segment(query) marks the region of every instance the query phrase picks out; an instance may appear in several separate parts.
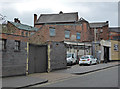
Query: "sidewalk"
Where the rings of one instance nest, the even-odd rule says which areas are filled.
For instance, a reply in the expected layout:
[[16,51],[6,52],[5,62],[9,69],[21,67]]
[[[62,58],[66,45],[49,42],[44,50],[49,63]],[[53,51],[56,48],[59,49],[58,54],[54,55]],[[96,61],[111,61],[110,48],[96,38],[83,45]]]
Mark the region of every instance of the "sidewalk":
[[[48,82],[48,81],[49,80],[38,77],[36,77],[32,76],[32,77],[28,75],[29,76],[22,76],[12,77],[2,78],[2,87],[10,87],[13,89],[15,88],[19,88],[31,86],[33,85],[40,84]],[[4,89],[5,88],[3,88],[3,89]]]
[[111,62],[109,63],[105,64],[107,63],[103,63],[95,65],[87,66],[83,66],[75,65],[70,68],[66,70],[60,70],[54,72],[56,73],[60,73],[58,72],[63,73],[68,73],[80,75],[83,74],[96,71],[108,68],[115,66],[120,65],[120,63],[118,62]]
[[97,71],[109,68],[120,65],[120,63],[118,62],[112,62],[108,63],[104,63],[96,65],[90,66],[90,69],[89,67],[84,69],[82,67],[81,70],[77,71],[74,71],[73,74],[75,74],[79,75],[88,73]]
[[101,64],[89,66],[83,66],[75,65],[70,68],[61,70],[54,71],[49,73],[37,73],[31,74],[27,76],[10,77],[6,78],[2,78],[3,80],[2,79],[2,84],[3,86],[1,87],[18,87],[16,88],[20,87],[18,88],[23,87],[32,86],[34,85],[41,84],[49,82],[53,82],[59,80],[61,80],[67,78],[73,77],[78,75],[87,73],[96,71],[108,68],[115,66],[117,66],[119,63],[120,65],[120,63],[116,62],[111,62],[113,63]]

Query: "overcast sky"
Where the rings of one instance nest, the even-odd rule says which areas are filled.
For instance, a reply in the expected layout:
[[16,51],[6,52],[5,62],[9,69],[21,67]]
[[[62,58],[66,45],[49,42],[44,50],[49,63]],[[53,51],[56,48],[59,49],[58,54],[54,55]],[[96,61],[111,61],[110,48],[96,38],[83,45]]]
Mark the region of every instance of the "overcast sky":
[[20,19],[21,23],[31,25],[33,26],[34,16],[32,15],[37,14],[39,18],[40,14],[57,14],[60,12],[58,11],[63,11],[63,13],[76,12],[80,13],[79,14],[79,18],[82,17],[88,21],[91,22],[98,22],[109,21],[109,23],[111,27],[118,26],[118,1],[116,0],[89,0],[89,3],[88,0],[84,0],[84,2],[81,0],[1,0],[0,3],[0,14],[1,14],[7,17],[5,18],[10,21],[14,21],[13,20],[15,17]]

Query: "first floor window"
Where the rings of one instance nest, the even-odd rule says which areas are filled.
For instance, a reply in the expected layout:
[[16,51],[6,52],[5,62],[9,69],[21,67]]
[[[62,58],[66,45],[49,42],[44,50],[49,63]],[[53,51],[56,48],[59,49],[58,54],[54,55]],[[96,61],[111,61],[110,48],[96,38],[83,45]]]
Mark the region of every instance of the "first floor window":
[[18,51],[20,50],[20,41],[15,41],[15,50]]
[[76,36],[77,34],[76,38],[79,39],[80,39],[80,33],[78,31],[77,33]]
[[49,28],[50,36],[55,36],[55,28]]
[[26,32],[26,36],[28,36],[28,32]]
[[24,36],[24,31],[23,32],[22,30],[21,35]]
[[65,33],[65,38],[70,38],[70,31],[66,30]]

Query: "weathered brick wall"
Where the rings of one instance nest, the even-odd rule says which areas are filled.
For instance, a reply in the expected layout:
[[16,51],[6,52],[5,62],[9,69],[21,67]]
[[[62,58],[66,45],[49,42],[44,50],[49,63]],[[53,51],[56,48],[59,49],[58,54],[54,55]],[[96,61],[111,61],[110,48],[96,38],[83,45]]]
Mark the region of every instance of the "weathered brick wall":
[[50,46],[50,66],[51,70],[61,69],[66,68],[67,68],[66,54],[66,49],[64,44],[59,42],[52,42]]
[[[82,27],[81,24],[75,24],[71,23],[73,24],[47,24],[42,27],[40,26],[42,25],[38,25],[35,27],[40,28],[42,29],[38,30],[35,34],[30,37],[30,41],[31,43],[35,43],[39,44],[49,41],[75,41],[79,42],[86,41],[91,41],[91,33],[90,31],[92,30],[87,29],[87,23],[83,23]],[[55,33],[56,35],[54,36],[50,36],[49,31],[49,27],[51,27],[55,28]],[[65,30],[71,31],[70,32],[70,38],[67,38],[66,40],[65,35]],[[81,39],[77,40],[79,39],[76,39],[76,34],[77,32],[81,33]]]
[[120,37],[120,33],[116,32],[110,32],[109,36],[111,37],[109,37],[112,41],[114,39],[114,35],[116,37]]
[[6,48],[7,46],[6,51],[2,51],[2,76],[11,76],[18,75],[22,75],[26,74],[26,66],[27,52],[26,47],[27,49],[27,44],[25,42],[21,42],[20,44],[20,48],[21,50],[17,52],[14,51],[14,49],[15,45],[14,40],[7,40]]
[[[27,31],[29,35],[33,32],[36,32],[34,31],[29,31],[21,29],[19,29],[12,24],[8,21],[8,24],[2,26],[2,33],[6,33],[11,34],[22,36],[27,36],[26,33]],[[23,35],[21,34],[23,31]]]
[[2,37],[2,39],[17,40],[21,41],[26,42],[28,41],[28,37],[26,37],[15,35],[4,33],[1,34],[0,32],[0,37]]
[[[102,39],[105,40],[109,40],[109,31],[108,26],[105,26],[101,28],[97,28],[98,30],[97,34],[96,35],[96,40],[99,41]],[[94,28],[91,28],[92,35],[93,41],[94,39]],[[103,30],[103,32],[100,31]]]

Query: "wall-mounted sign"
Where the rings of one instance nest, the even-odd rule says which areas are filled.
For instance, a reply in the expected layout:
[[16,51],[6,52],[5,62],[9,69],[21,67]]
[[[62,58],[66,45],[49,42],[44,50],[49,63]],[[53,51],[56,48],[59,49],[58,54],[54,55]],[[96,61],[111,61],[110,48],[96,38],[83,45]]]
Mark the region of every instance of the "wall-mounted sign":
[[114,44],[114,50],[117,51],[118,51],[118,44]]

